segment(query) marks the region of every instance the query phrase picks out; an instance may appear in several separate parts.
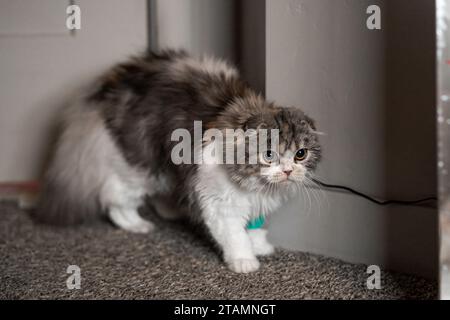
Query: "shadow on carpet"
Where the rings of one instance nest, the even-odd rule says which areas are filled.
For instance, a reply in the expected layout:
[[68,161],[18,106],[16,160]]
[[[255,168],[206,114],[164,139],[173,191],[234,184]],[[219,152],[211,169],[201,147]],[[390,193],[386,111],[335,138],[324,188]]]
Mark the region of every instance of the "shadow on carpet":
[[[2,203],[0,207],[0,299],[221,299],[434,299],[438,296],[436,282],[413,276],[382,271],[382,290],[370,290],[366,288],[367,274],[365,265],[349,264],[338,260],[305,253],[280,250],[273,256],[261,258],[261,269],[257,272],[245,275],[233,273],[226,268],[208,242],[194,235],[179,224],[169,223],[156,219],[157,230],[150,235],[135,235],[115,228],[107,222],[74,228],[57,228],[34,224],[25,211],[18,210],[14,204]],[[78,265],[81,270],[81,289],[68,290],[66,281],[69,276],[66,272],[68,265]]]

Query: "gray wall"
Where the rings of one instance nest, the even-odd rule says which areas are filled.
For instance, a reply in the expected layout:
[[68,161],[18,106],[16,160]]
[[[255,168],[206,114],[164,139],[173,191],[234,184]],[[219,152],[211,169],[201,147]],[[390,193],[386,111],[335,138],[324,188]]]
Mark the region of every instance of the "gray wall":
[[89,80],[117,61],[146,48],[147,44],[147,21],[146,0],[123,1],[119,0],[76,0],[81,9],[81,29],[72,35],[66,27],[66,10],[69,0],[41,0],[37,2],[25,0],[0,0],[0,146],[0,182],[9,181],[25,181],[39,178],[53,134],[56,114],[71,92],[80,85]]
[[[435,157],[434,10],[434,1],[412,0],[387,1],[281,0],[267,0],[267,32],[266,91],[268,98],[283,104],[301,107],[317,120],[319,129],[327,134],[322,137],[325,158],[316,175],[327,182],[346,185],[369,194],[383,198],[400,198],[413,199],[436,194]],[[275,243],[285,247],[337,257],[348,261],[375,264],[398,270],[436,277],[437,246],[436,209],[420,207],[380,207],[351,195],[334,192],[309,190],[296,202],[290,204],[270,221],[270,236]],[[382,31],[371,31],[366,28],[366,7],[376,3],[382,8]]]
[[150,20],[150,45],[152,49],[175,48],[182,48],[188,50],[191,54],[199,56],[206,54],[226,59],[237,64],[244,79],[257,91],[265,93],[265,2],[260,0],[149,0]]
[[187,50],[194,55],[213,54],[228,59],[235,60],[236,56],[236,26],[234,13],[236,8],[235,1],[211,0],[150,0],[151,6],[149,7],[155,11],[149,15],[155,20],[150,25],[155,29],[152,33],[155,39],[150,39],[153,49],[176,48],[182,48]]

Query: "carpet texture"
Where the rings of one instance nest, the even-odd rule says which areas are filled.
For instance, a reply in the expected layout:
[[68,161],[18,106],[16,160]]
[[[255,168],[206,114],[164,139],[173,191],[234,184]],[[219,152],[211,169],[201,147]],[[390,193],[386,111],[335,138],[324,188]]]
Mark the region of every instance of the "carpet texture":
[[[382,271],[382,290],[368,290],[366,286],[367,274],[365,265],[357,265],[315,255],[279,250],[271,257],[262,258],[260,271],[247,275],[231,273],[223,264],[209,243],[178,224],[165,222],[154,218],[158,229],[150,235],[131,234],[115,228],[106,222],[74,228],[57,228],[34,224],[26,213],[16,208],[13,204],[3,203],[0,208],[0,299],[213,299],[435,299],[437,295],[437,286],[435,282],[412,276]],[[66,285],[68,265],[78,265],[81,269],[81,289],[69,290]]]

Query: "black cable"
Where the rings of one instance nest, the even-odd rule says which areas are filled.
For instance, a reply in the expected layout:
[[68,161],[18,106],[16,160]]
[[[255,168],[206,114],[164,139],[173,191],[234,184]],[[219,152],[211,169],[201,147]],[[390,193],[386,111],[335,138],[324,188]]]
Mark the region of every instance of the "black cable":
[[319,185],[325,188],[334,189],[339,189],[344,190],[359,196],[368,200],[376,204],[381,205],[397,204],[404,205],[412,205],[430,201],[437,201],[437,197],[429,197],[421,199],[408,201],[402,200],[391,200],[381,201],[355,190],[349,187],[338,185],[334,185],[325,183],[313,178],[312,180]]

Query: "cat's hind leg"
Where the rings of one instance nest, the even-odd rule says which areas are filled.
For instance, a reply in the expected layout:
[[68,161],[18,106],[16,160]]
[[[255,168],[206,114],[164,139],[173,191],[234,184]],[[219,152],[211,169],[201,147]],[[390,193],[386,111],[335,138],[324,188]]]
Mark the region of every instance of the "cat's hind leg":
[[102,189],[100,200],[102,207],[108,211],[108,216],[115,225],[125,230],[135,233],[148,233],[154,229],[153,223],[144,219],[139,215],[138,210],[139,206],[143,203],[143,197],[146,193],[145,187],[145,182],[141,179],[125,179],[121,178],[117,175],[113,175],[107,179]]
[[154,228],[154,224],[142,218],[139,214],[136,209],[132,208],[131,209],[116,207],[110,207],[109,210],[109,216],[112,222],[117,226],[127,231],[135,233],[150,233]]

